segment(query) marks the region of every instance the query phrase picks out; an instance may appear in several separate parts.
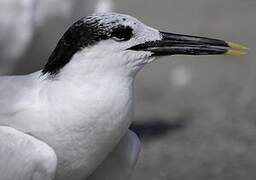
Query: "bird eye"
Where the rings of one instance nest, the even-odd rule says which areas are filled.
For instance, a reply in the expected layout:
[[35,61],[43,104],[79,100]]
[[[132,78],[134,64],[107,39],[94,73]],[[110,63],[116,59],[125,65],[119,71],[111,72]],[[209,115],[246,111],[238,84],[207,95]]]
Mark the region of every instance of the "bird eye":
[[117,41],[127,41],[131,39],[133,35],[133,31],[131,27],[127,26],[119,26],[114,29],[113,30],[111,34],[111,38]]

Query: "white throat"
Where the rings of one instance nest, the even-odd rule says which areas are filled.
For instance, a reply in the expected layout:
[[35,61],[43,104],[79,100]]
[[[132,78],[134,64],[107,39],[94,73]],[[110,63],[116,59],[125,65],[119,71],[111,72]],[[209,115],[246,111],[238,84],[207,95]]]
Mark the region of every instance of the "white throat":
[[[58,136],[67,138],[67,131],[71,140],[65,139],[65,143],[71,143],[67,146],[74,146],[83,152],[76,152],[74,159],[65,159],[64,155],[60,154],[59,156],[64,157],[63,163],[71,163],[70,166],[76,166],[71,162],[76,162],[80,160],[86,161],[91,163],[95,162],[95,166],[107,155],[128,129],[131,119],[133,100],[133,85],[136,68],[127,70],[126,62],[120,62],[124,59],[106,59],[112,57],[105,54],[105,59],[95,57],[98,55],[91,53],[86,53],[80,52],[73,56],[72,60],[52,79],[48,79],[46,83],[47,95],[48,103],[53,105],[57,103],[59,107],[53,107],[52,111],[52,123],[65,129],[65,136],[60,131]],[[68,152],[63,152],[63,148],[68,144],[61,145],[56,143],[55,139],[51,139],[52,142],[47,142],[58,151],[62,153],[70,153]],[[88,164],[81,164],[81,170]],[[74,137],[78,139],[74,141]],[[46,142],[50,140],[44,139]],[[89,159],[84,160],[85,157]]]

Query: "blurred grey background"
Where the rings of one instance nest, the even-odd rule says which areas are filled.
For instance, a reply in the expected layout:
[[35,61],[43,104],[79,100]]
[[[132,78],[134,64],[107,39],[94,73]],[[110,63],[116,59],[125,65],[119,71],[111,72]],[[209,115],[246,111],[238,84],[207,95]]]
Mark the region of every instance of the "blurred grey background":
[[150,65],[146,66],[138,76],[136,82],[136,98],[134,122],[131,128],[142,138],[142,150],[136,167],[131,179],[161,180],[256,180],[256,165],[256,75],[255,43],[256,21],[256,0],[250,0],[128,0],[72,0],[0,0],[0,74],[22,74],[31,72],[42,68],[48,57],[63,33],[71,23],[80,17],[99,11],[112,10],[134,16],[147,24],[163,31],[167,31],[181,33],[211,37],[242,43],[250,48],[248,55],[235,57],[225,56],[202,56],[198,57],[186,56],[178,56],[162,58]]

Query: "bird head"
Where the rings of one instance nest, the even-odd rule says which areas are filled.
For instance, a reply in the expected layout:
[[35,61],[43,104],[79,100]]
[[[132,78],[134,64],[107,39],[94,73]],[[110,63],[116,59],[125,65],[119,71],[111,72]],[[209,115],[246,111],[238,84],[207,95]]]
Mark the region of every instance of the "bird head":
[[155,57],[173,55],[215,55],[220,54],[239,55],[244,53],[245,47],[237,44],[216,39],[201,37],[170,33],[160,31],[146,25],[131,16],[114,13],[99,13],[81,19],[74,23],[65,33],[58,43],[43,70],[44,74],[56,75],[66,66],[74,62],[83,64],[84,63],[90,64],[95,63],[99,66],[105,68],[116,68],[121,67],[136,71],[145,65],[153,61]]

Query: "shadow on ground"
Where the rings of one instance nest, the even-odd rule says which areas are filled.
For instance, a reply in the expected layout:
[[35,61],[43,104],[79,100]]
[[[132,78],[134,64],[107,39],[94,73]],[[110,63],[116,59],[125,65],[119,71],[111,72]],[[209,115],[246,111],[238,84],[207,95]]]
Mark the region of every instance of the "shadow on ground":
[[129,129],[136,133],[139,137],[140,139],[145,140],[143,139],[148,140],[160,138],[163,136],[167,135],[167,133],[174,133],[183,129],[186,128],[187,124],[187,117],[180,117],[176,119],[174,120],[176,121],[172,121],[165,119],[160,118],[144,119],[137,120],[133,123],[132,124]]

